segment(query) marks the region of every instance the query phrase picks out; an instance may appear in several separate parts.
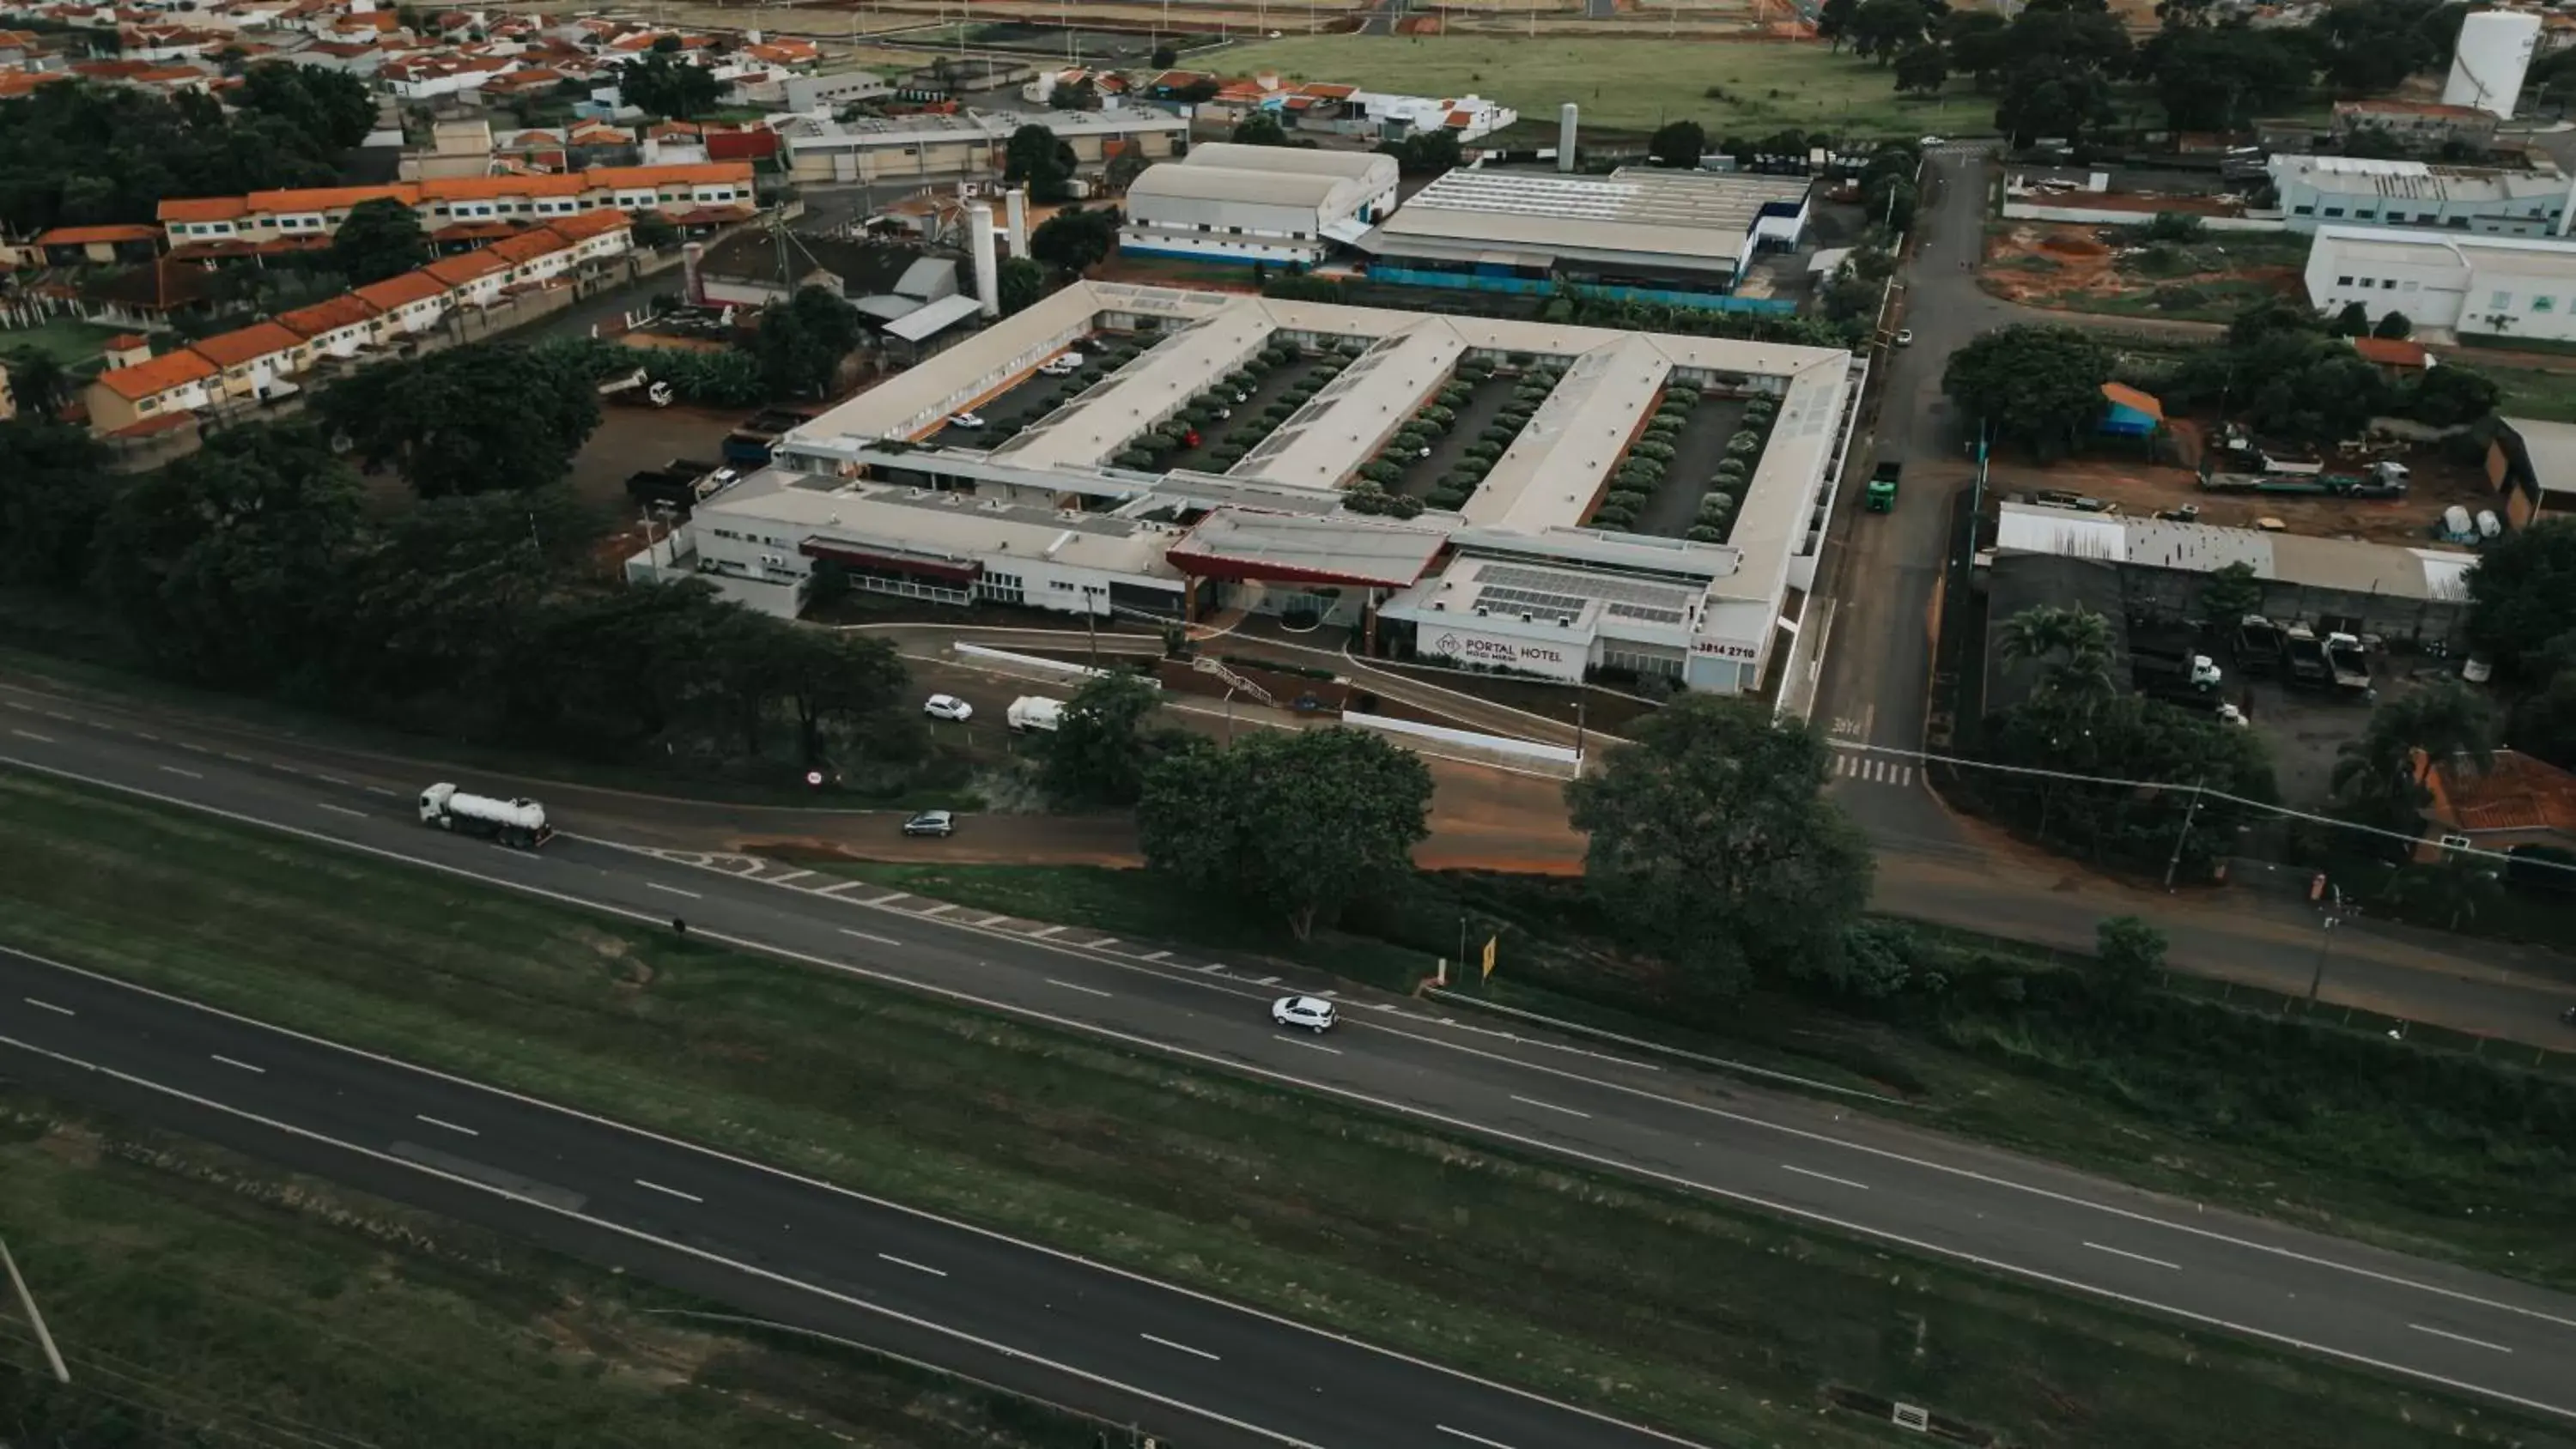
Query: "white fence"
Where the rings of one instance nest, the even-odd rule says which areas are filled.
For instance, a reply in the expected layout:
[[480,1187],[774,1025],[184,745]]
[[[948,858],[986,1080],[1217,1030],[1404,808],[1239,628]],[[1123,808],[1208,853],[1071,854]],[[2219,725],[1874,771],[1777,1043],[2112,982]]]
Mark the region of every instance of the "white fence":
[[1343,724],[1448,746],[1455,750],[1508,763],[1551,767],[1570,776],[1576,772],[1581,756],[1569,748],[1346,710],[1341,717]]

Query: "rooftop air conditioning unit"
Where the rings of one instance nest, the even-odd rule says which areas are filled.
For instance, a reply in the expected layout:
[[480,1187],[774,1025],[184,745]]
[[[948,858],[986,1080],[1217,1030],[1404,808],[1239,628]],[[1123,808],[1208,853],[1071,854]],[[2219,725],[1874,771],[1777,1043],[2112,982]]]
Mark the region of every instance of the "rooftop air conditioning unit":
[[1446,606],[1444,601],[1436,600],[1430,601],[1430,608],[1435,611],[1445,611]]
[[1533,615],[1529,612],[1525,611],[1519,614],[1520,621],[1526,624],[1534,622]]
[[1475,614],[1479,617],[1487,617],[1489,614],[1489,610],[1486,606],[1479,604],[1475,609]]

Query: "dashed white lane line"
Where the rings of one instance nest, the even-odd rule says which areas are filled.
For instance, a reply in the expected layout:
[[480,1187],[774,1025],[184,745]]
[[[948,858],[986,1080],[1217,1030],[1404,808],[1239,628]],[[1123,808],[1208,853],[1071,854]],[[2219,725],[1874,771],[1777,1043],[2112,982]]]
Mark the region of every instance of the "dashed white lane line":
[[252,757],[234,752],[227,751],[222,753],[222,758],[231,762],[243,764],[253,764],[257,763]]
[[955,903],[942,902],[917,912],[920,916],[933,917],[944,915],[956,909]]
[[652,881],[646,881],[646,885],[651,888],[692,899],[703,899],[699,893]]
[[397,796],[402,793],[390,787],[378,785],[370,785],[365,788],[372,793],[388,796]]
[[2081,1245],[2089,1249],[2174,1271],[2181,1271],[2181,1265],[2098,1243],[2086,1241]]
[[1517,1095],[1512,1095],[1511,1100],[1578,1118],[1589,1119],[1591,1114],[1548,1102]]
[[892,947],[898,947],[903,944],[893,938],[868,932],[842,927],[841,934]]
[[1330,1054],[1343,1054],[1340,1049],[1324,1045],[1319,1042],[1310,1041],[1275,1033],[1275,1040]]
[[1224,963],[1210,963],[1197,968],[1201,972],[1205,974],[1214,974],[1227,972],[1228,968]]
[[27,1004],[43,1010],[67,1016],[76,1016],[77,1012],[72,1009],[31,997],[24,997],[23,999]]
[[53,738],[32,731],[21,729],[12,729],[12,735],[38,743],[48,744],[57,743]]
[[203,775],[197,772],[168,765],[159,765],[159,769],[164,772],[194,780],[203,780]]
[[845,880],[826,886],[815,888],[815,894],[837,897],[839,892],[856,888],[864,883],[856,881]]
[[265,1068],[218,1054],[210,1054],[212,1060],[228,1066],[255,1074],[266,1074]]
[[322,782],[336,786],[346,787],[351,783],[342,778],[326,774],[317,773],[314,777]]
[[1254,978],[1254,984],[1264,986],[1272,986],[1278,984],[1281,978],[1274,975]]
[[1782,1164],[1781,1169],[1786,1172],[1827,1182],[1857,1190],[1869,1190],[1868,1185],[1854,1180],[1835,1176],[1789,1164]]
[[2410,1323],[2408,1327],[2414,1331],[2499,1353],[2510,1355],[2515,1351],[2509,1347],[2485,1341],[2426,1325]]
[[1111,992],[1054,978],[1044,978],[1047,984],[1082,993],[1104,998],[1112,997]]
[[693,1203],[703,1203],[704,1199],[696,1195],[655,1183],[644,1179],[638,1178],[633,1180],[639,1186]]
[[884,1261],[910,1270],[936,1277],[944,1277],[949,1276],[946,1271],[889,1254],[877,1253],[877,1257]]
[[1148,961],[1160,961],[1168,958],[1171,953],[1167,950],[1157,950],[1144,955],[1142,959]]
[[317,802],[316,808],[323,810],[350,816],[364,818],[365,812],[356,809],[323,802]]
[[481,1135],[477,1130],[423,1114],[416,1114],[416,1120],[452,1132],[472,1137]]
[[1140,1333],[1140,1337],[1149,1342],[1210,1361],[1221,1361],[1219,1355],[1188,1345],[1167,1339],[1148,1333]]
[[1513,1449],[1513,1447],[1496,1440],[1441,1424],[1435,1424],[1435,1428],[1440,1432],[1471,1443],[1484,1446],[1488,1449]]
[[1029,933],[1033,938],[1045,938],[1052,937],[1068,928],[1063,924],[1051,924],[1035,930]]

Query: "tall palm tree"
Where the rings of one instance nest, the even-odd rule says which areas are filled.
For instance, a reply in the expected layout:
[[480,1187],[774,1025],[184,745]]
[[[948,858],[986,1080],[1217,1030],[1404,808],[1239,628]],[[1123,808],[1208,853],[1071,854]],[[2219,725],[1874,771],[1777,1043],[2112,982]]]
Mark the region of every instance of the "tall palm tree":
[[2492,713],[2485,700],[2469,692],[2458,680],[2446,679],[2379,705],[2361,737],[2343,743],[2331,779],[2336,794],[2352,803],[2380,803],[2393,815],[2412,817],[2430,797],[2429,772],[2443,763],[2479,774],[2492,767],[2496,737]]
[[2041,678],[2034,691],[2085,699],[2107,697],[2118,693],[2118,682],[2112,677],[2112,635],[2108,619],[2082,607],[2036,605],[2008,618],[1999,632],[1998,648],[2008,665],[2031,661],[2042,664]]

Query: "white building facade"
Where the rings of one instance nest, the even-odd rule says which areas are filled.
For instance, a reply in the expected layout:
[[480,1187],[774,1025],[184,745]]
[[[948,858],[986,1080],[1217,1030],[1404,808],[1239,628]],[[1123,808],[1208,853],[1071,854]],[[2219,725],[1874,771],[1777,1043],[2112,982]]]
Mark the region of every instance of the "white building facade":
[[1126,199],[1120,246],[1125,251],[1221,262],[1312,265],[1322,260],[1333,241],[1353,242],[1397,205],[1399,172],[1393,157],[1377,154],[1212,143],[1195,148],[1185,159],[1150,166],[1131,186]]
[[2469,236],[2412,236],[2387,230],[2331,227],[2318,230],[2305,275],[2310,300],[2321,312],[2333,314],[2358,301],[2376,323],[2391,312],[2404,314],[2418,331],[2504,335],[2510,339],[2576,340],[2576,239]]

